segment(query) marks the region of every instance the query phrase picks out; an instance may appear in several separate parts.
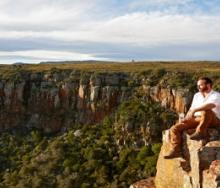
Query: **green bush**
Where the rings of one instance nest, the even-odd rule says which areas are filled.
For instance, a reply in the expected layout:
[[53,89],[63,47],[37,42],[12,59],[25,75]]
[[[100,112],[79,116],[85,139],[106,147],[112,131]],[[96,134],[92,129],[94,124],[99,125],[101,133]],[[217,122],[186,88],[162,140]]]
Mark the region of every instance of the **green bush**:
[[154,154],[157,155],[159,154],[162,144],[160,143],[154,143],[153,145],[152,143],[152,148],[151,148]]
[[156,167],[157,157],[155,154],[154,156],[150,156],[146,157],[144,170],[144,174],[148,177],[151,176],[155,176],[156,172],[156,168],[154,167]]
[[[34,186],[35,187],[72,187],[108,187],[112,186],[123,187],[127,187],[133,182],[146,177],[155,175],[157,158],[161,147],[160,140],[160,131],[164,128],[162,125],[173,117],[172,113],[164,109],[157,103],[150,101],[144,101],[139,95],[121,104],[119,108],[110,117],[105,117],[103,121],[98,124],[92,125],[73,125],[72,128],[65,133],[61,133],[46,135],[38,130],[28,130],[24,132],[16,133],[2,133],[0,136],[0,150],[1,154],[0,159],[1,163],[0,172],[0,187],[8,187],[16,185],[26,187]],[[73,134],[77,129],[82,133],[79,138]],[[141,139],[146,139],[142,146],[138,147],[138,142],[144,141]],[[121,139],[124,145],[119,145],[118,140]]]
[[154,154],[151,149],[152,148],[148,146],[147,148],[147,146],[143,146],[140,150],[138,154],[137,155],[136,159],[142,166],[145,162],[145,160],[148,156],[152,156]]

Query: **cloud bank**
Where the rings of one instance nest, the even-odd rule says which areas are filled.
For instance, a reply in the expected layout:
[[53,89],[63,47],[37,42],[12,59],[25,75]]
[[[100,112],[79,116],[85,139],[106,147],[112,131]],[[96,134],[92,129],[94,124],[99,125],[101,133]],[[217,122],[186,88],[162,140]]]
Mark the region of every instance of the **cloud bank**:
[[[13,61],[37,62],[48,60],[85,60],[90,59],[129,60],[133,59],[142,60],[180,60],[184,59],[191,60],[220,60],[220,56],[218,52],[220,45],[220,15],[218,12],[220,5],[217,0],[211,3],[200,3],[200,1],[188,0],[157,0],[119,1],[106,1],[96,0],[92,1],[86,0],[79,1],[63,0],[59,0],[52,2],[48,0],[35,0],[31,1],[23,0],[19,0],[15,2],[10,0],[1,0],[0,5],[0,63],[13,63]],[[193,7],[194,12],[190,11]]]

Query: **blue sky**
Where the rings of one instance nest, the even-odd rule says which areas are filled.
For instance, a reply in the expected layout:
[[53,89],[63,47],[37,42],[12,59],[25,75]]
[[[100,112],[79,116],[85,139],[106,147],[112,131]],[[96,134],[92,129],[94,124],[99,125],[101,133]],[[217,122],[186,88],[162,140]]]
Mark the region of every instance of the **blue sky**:
[[11,0],[0,0],[0,64],[17,62],[34,63],[45,61],[74,60],[107,60],[130,61],[133,59],[138,60],[220,60],[220,0],[110,0],[83,0],[79,1],[73,0],[16,0],[16,2]]

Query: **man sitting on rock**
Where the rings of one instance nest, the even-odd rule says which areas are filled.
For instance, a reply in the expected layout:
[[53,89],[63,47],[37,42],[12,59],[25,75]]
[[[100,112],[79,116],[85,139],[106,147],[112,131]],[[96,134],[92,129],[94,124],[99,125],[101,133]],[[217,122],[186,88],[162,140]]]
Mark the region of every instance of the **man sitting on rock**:
[[220,93],[212,89],[212,80],[206,77],[200,77],[197,82],[197,86],[199,91],[194,95],[193,100],[191,106],[184,119],[172,126],[169,131],[170,141],[171,147],[170,151],[163,157],[167,159],[181,156],[181,152],[182,132],[188,129],[195,129],[194,133],[189,136],[193,140],[198,140],[202,139],[207,138],[208,134],[208,127],[220,127]]

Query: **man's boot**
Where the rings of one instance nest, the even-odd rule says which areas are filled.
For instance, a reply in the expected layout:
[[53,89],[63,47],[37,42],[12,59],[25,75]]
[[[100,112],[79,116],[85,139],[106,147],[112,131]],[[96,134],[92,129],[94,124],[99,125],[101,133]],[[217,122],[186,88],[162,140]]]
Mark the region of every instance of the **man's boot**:
[[173,158],[182,157],[182,154],[180,150],[175,149],[171,149],[169,152],[162,156],[166,159],[170,159]]
[[208,138],[208,134],[200,133],[201,132],[197,132],[193,133],[191,136],[190,134],[190,139],[195,140],[207,139]]

